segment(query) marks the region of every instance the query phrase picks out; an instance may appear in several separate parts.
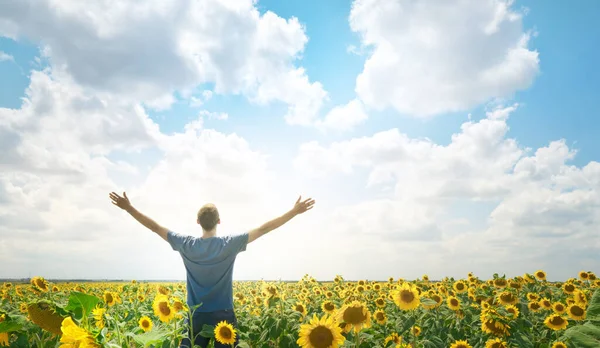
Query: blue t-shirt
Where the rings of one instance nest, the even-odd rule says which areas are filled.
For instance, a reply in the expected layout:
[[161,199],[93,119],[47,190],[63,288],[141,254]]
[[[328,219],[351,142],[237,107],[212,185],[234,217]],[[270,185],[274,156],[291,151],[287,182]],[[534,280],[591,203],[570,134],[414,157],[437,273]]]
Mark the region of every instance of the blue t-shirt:
[[174,250],[179,252],[186,268],[187,276],[187,303],[191,311],[194,306],[203,303],[194,312],[210,312],[228,309],[233,309],[233,299],[232,278],[234,263],[238,253],[246,250],[249,237],[248,233],[232,236],[217,236],[204,239],[198,237],[182,235],[169,231],[167,235],[168,241]]

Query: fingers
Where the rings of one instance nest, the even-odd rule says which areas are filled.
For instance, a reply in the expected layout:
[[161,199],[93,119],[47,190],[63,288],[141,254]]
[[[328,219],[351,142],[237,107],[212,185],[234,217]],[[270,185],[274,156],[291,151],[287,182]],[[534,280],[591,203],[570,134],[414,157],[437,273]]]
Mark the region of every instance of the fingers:
[[117,193],[113,192],[112,191],[109,195],[110,197],[114,199],[118,199],[121,198]]
[[301,199],[301,194],[296,202],[297,203],[299,203]]
[[128,198],[125,191],[124,193],[123,191],[123,194],[124,198],[128,200]]

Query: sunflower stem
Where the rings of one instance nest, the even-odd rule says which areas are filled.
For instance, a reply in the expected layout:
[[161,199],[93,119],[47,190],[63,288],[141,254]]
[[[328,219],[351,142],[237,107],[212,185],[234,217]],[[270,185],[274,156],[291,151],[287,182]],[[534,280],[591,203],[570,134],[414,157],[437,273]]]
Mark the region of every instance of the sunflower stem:
[[122,340],[119,328],[119,323],[117,314],[116,312],[114,316],[115,326],[116,332],[119,344],[119,346],[123,347]]

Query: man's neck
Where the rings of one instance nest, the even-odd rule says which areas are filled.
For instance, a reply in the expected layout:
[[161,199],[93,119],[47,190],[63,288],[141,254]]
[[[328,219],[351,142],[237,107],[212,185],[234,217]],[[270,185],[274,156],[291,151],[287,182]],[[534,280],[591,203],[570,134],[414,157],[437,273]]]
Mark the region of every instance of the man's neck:
[[217,236],[216,235],[216,229],[214,229],[210,231],[204,231],[203,229],[203,233],[202,238],[205,239],[213,237]]

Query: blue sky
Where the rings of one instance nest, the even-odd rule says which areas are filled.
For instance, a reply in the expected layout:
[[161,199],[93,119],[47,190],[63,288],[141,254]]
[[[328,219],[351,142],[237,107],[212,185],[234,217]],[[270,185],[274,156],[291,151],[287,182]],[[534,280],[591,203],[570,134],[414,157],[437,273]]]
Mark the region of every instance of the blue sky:
[[[267,10],[284,20],[271,23],[274,36],[267,39],[241,31],[244,40],[272,50],[260,57],[242,45],[224,48],[230,56],[240,55],[241,68],[222,61],[195,69],[194,55],[212,55],[192,45],[210,41],[228,42],[227,30],[214,32],[193,25],[210,20],[190,10],[191,24],[172,23],[162,17],[165,35],[185,30],[194,33],[189,52],[179,52],[181,60],[160,57],[161,40],[150,37],[142,48],[155,54],[132,51],[146,28],[143,19],[127,28],[119,26],[121,13],[105,19],[108,27],[121,34],[101,39],[96,34],[105,30],[74,17],[62,22],[53,6],[41,5],[38,13],[4,11],[0,17],[14,26],[0,27],[0,51],[14,58],[0,61],[0,117],[6,117],[6,128],[30,142],[10,150],[44,163],[44,148],[55,164],[66,163],[88,174],[84,185],[101,192],[109,184],[136,192],[149,210],[162,213],[173,222],[181,209],[195,210],[199,199],[186,198],[180,208],[171,210],[151,201],[151,195],[179,199],[168,187],[174,179],[202,175],[201,162],[222,153],[235,173],[205,168],[207,176],[220,178],[215,188],[191,188],[189,194],[224,200],[264,192],[259,207],[272,206],[235,223],[253,224],[276,213],[281,205],[268,203],[271,196],[287,203],[285,195],[307,190],[320,197],[324,210],[290,231],[331,225],[331,241],[342,240],[366,253],[378,249],[361,239],[379,229],[405,232],[381,234],[411,248],[406,256],[389,255],[390,261],[419,256],[426,249],[438,254],[417,271],[440,275],[469,269],[469,262],[457,262],[454,269],[438,264],[472,242],[471,261],[495,251],[498,260],[511,257],[503,242],[528,251],[528,243],[539,243],[535,233],[570,233],[574,243],[593,233],[577,222],[600,220],[596,198],[600,193],[593,175],[600,156],[598,105],[600,47],[600,26],[595,24],[600,2],[589,0],[575,3],[519,0],[507,7],[523,16],[514,22],[507,14],[495,34],[481,34],[481,27],[494,24],[494,11],[504,8],[506,1],[474,1],[469,5],[431,0],[415,3],[401,0],[307,1],[239,1],[241,11],[228,13],[219,0],[209,0],[218,15],[232,27],[242,22],[248,29],[267,23]],[[39,217],[53,233],[75,227],[58,222],[60,214],[66,214],[70,196],[54,203],[37,203],[28,188],[44,181],[38,192],[56,192],[65,182],[53,181],[24,165],[9,164],[3,185],[23,193],[23,200],[57,208]],[[120,48],[129,68],[153,63],[156,70],[175,71],[168,81],[149,69],[139,81],[131,79],[131,93],[120,93],[123,89],[102,76],[125,76],[127,69],[109,68],[99,60],[112,58]],[[319,125],[335,107],[347,105],[356,100],[366,118],[346,129]],[[212,76],[228,76],[234,86],[193,108],[183,88],[167,90],[165,86],[182,86],[192,80],[196,96],[220,82]],[[302,269],[293,260],[265,271],[266,277],[297,276],[312,271],[327,279],[333,271],[321,271],[318,257]],[[49,136],[21,126],[19,118],[33,123],[82,125],[62,135],[63,144],[46,143]],[[30,84],[34,101],[47,93],[55,106],[52,118],[30,113],[21,103]],[[524,272],[519,262],[530,262],[532,267],[559,267],[542,250],[521,260],[507,262],[508,272]],[[294,106],[304,107],[312,100],[323,104],[314,114],[304,109],[307,125],[292,124],[283,116]],[[107,103],[88,115],[70,107],[72,98],[96,98]],[[600,266],[600,259],[588,256],[556,270],[563,277],[582,267]],[[159,94],[174,95],[177,101],[160,111],[147,106]],[[349,266],[340,270],[357,277],[383,276],[373,265],[360,270]],[[203,127],[192,140],[178,137],[189,123],[202,118]],[[264,242],[266,251],[278,241],[310,246],[310,241],[281,236]],[[519,243],[495,239],[504,228],[525,236]],[[101,216],[112,216],[99,202],[89,210],[102,226]],[[244,265],[237,275],[253,279],[263,275]],[[122,276],[154,277],[132,265]],[[252,103],[250,96],[264,87],[266,104]],[[565,217],[561,224],[544,221],[545,211]],[[504,70],[497,70],[491,82],[480,78],[504,61]],[[307,83],[285,74],[303,67]],[[87,133],[87,123],[101,125],[106,134]],[[201,113],[227,113],[227,120],[200,117]],[[268,157],[266,164],[245,160],[253,157],[252,151]],[[77,5],[102,13],[103,2]],[[14,179],[12,174],[32,175],[29,185]],[[9,215],[15,216],[28,206],[15,202]],[[43,46],[50,48],[49,57],[36,62]],[[283,70],[263,71],[262,60]],[[593,255],[593,250],[572,250],[572,255]],[[35,262],[30,260],[21,269],[36,272]],[[565,242],[556,238],[547,249],[558,248]],[[140,121],[123,127],[123,116]],[[134,112],[135,106],[143,105],[146,118]],[[128,151],[130,143],[143,147],[142,152]],[[479,269],[492,275],[491,265],[483,263]],[[257,262],[263,248],[246,258]],[[90,46],[73,47],[72,42],[91,42]],[[248,150],[235,141],[233,134],[247,143]],[[86,58],[90,47],[97,50],[93,59]],[[104,158],[104,164],[91,164],[91,158]],[[248,184],[237,188],[235,175]],[[414,241],[413,230],[427,237]],[[244,85],[249,73],[256,85]],[[262,17],[249,16],[255,6]],[[341,114],[348,118],[354,112],[347,108]],[[303,28],[295,27],[291,18],[297,18]],[[138,173],[119,171],[126,165]],[[396,63],[388,66],[386,60],[399,57]],[[581,209],[590,215],[574,218]],[[158,246],[158,242],[143,239],[147,245]],[[370,222],[381,211],[391,212]],[[309,38],[305,45],[300,44],[302,34]],[[190,70],[177,75],[186,63]],[[476,67],[465,64],[474,57]],[[179,262],[171,255],[170,266]],[[325,90],[327,99],[316,96]],[[530,33],[529,42],[519,42]],[[245,75],[234,75],[238,67]],[[95,71],[92,79],[84,71]],[[504,110],[509,117],[496,116]],[[232,212],[240,208],[231,202]],[[574,159],[567,153],[576,150]]]
[[[524,105],[510,121],[510,135],[518,139],[523,145],[536,148],[544,145],[553,139],[564,138],[579,151],[573,163],[580,164],[599,159],[600,138],[596,136],[600,127],[600,119],[594,116],[598,113],[597,92],[600,87],[600,73],[594,64],[600,60],[600,47],[591,43],[600,41],[600,27],[595,24],[595,13],[600,10],[600,3],[589,0],[573,3],[530,1],[517,1],[516,6],[528,7],[529,11],[523,20],[524,28],[538,32],[530,46],[540,52],[540,74],[528,90],[516,92],[513,99]],[[362,68],[365,58],[348,52],[348,45],[359,46],[358,35],[350,30],[347,19],[350,11],[350,2],[337,0],[323,2],[294,0],[283,3],[276,1],[259,1],[258,8],[261,12],[272,11],[285,18],[296,16],[305,27],[309,40],[300,61],[312,79],[322,82],[329,93],[328,107],[344,103],[354,98],[354,80]],[[349,134],[336,137],[323,137],[313,129],[301,129],[285,127],[285,121],[279,116],[285,108],[283,104],[258,107],[249,103],[242,96],[218,96],[206,103],[206,108],[215,111],[228,110],[230,122],[208,121],[206,125],[228,132],[235,132],[251,140],[259,139],[267,147],[290,138],[300,141],[316,139],[327,141],[342,139]],[[450,135],[466,120],[466,114],[472,112],[475,118],[481,115],[482,107],[476,107],[471,111],[445,114],[430,120],[413,119],[392,111],[374,113],[369,123],[354,131],[352,135],[369,134],[396,126],[412,137],[428,137],[441,144],[448,143]],[[33,60],[40,55],[38,46],[30,42],[18,42],[0,37],[0,50],[15,57],[15,63],[7,61],[0,63],[0,107],[18,107],[29,82],[28,71],[38,66]],[[196,113],[185,105],[177,105],[168,111],[150,113],[166,132],[178,130]]]

